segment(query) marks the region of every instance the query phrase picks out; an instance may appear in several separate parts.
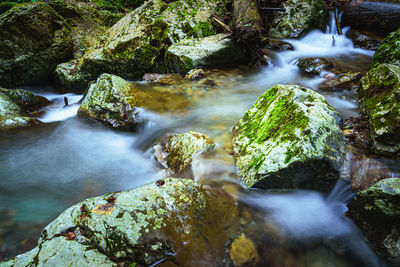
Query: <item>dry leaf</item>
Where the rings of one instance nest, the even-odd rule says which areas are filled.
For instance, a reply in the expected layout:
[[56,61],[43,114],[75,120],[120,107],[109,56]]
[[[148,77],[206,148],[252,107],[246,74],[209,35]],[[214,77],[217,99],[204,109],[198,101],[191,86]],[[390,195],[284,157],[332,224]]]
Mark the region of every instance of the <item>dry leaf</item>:
[[115,203],[116,202],[116,198],[115,197],[111,197],[106,199],[107,203],[102,205],[98,205],[94,207],[94,208],[90,211],[99,215],[105,214],[107,217],[113,212]]
[[75,233],[71,232],[68,232],[65,234],[66,240],[74,240],[76,237]]

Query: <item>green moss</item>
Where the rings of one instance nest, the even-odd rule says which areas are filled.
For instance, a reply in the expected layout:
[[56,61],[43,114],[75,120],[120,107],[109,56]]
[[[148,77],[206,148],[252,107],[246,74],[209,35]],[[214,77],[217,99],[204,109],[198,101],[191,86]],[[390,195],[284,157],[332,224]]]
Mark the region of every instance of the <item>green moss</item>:
[[393,64],[400,65],[400,27],[397,31],[393,32],[387,36],[377,50],[374,55],[374,59],[372,67],[376,67],[378,64],[383,63],[389,63]]

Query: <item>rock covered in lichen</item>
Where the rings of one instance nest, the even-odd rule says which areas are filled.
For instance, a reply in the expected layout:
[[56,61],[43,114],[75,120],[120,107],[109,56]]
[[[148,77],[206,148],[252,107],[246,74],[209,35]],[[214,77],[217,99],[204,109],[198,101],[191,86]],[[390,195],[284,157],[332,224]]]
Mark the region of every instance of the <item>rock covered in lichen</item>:
[[117,76],[108,74],[102,74],[95,83],[91,85],[78,111],[79,114],[85,115],[97,120],[101,121],[106,124],[115,128],[126,129],[134,129],[141,122],[138,116],[138,112],[135,106],[136,104],[136,100],[134,96],[131,92],[131,86],[128,82]]
[[0,85],[7,87],[37,83],[42,83],[51,78],[52,72],[57,64],[62,62],[72,55],[73,45],[70,28],[64,19],[51,7],[47,3],[39,2],[18,6],[0,16]]
[[375,53],[374,56],[373,66],[376,66],[381,63],[387,63],[391,64],[400,65],[400,27],[398,30],[389,34],[378,48]]
[[230,252],[230,257],[234,264],[234,266],[256,266],[259,260],[259,257],[256,246],[252,240],[247,238],[245,235],[242,235],[233,241]]
[[366,116],[369,123],[371,137],[373,141],[373,147],[376,151],[390,153],[400,154],[400,70],[399,66],[388,64],[381,64],[371,69],[362,79],[358,90],[360,107],[364,115]]
[[233,142],[236,164],[239,169],[239,174],[245,184],[249,187],[274,188],[310,188],[327,191],[335,183],[345,152],[345,140],[340,126],[341,122],[341,117],[326,101],[323,96],[309,89],[294,85],[275,85],[262,95],[237,123],[233,129]]
[[283,12],[275,12],[269,33],[272,36],[280,38],[297,38],[304,34],[311,29],[322,29],[325,27],[328,16],[327,15],[327,10],[324,1],[318,0],[288,0],[283,3],[283,7],[287,10]]
[[210,266],[214,266],[215,262],[226,262],[229,257],[225,250],[225,242],[237,228],[238,212],[235,202],[230,196],[219,189],[208,186],[201,186],[190,180],[169,178],[162,180],[128,191],[111,193],[101,196],[88,199],[71,207],[64,212],[44,229],[37,247],[29,253],[29,257],[17,256],[13,262],[18,266],[25,264],[31,258],[34,266],[38,263],[56,263],[63,266],[113,266],[117,263],[126,266],[133,264],[148,266],[165,259],[166,255],[180,266],[195,266],[200,260],[205,264],[209,262]]
[[228,66],[235,64],[240,63],[245,61],[245,55],[244,50],[230,39],[224,34],[216,34],[205,38],[187,39],[181,41],[168,48],[166,59],[166,64],[168,69],[185,73],[191,69],[200,67],[209,68]]
[[38,123],[37,120],[27,115],[20,106],[13,102],[10,97],[0,91],[0,130],[6,130],[14,128],[24,127],[32,125]]
[[[196,157],[203,156],[215,150],[215,144],[211,138],[200,132],[189,131],[181,134],[177,134],[167,137],[154,147],[155,151],[155,157],[167,171],[169,175],[179,176],[186,175],[185,171],[190,172],[189,168]],[[187,176],[191,176],[189,173]]]
[[371,243],[379,249],[384,251],[387,256],[394,258],[400,258],[400,178],[388,178],[380,181],[368,188],[358,192],[349,207],[349,214],[361,228]]
[[164,72],[168,71],[163,61],[166,51],[170,45],[174,43],[189,37],[201,37],[208,36],[215,33],[212,23],[213,19],[211,15],[216,14],[223,13],[225,9],[225,2],[220,0],[207,1],[189,0],[181,0],[168,3],[158,0],[150,0],[124,17],[108,31],[105,38],[97,45],[84,55],[79,64],[78,69],[83,72],[95,76],[105,72],[116,74],[124,78],[131,79],[138,79],[146,72]]

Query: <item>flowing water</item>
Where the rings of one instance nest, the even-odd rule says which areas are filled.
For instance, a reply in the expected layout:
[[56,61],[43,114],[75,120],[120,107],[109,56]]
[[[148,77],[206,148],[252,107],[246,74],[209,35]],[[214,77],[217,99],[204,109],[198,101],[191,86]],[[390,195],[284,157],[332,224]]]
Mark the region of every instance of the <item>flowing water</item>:
[[[337,35],[332,22],[325,32],[313,31],[300,40],[287,40],[295,49],[276,53],[273,61],[267,66],[257,70],[250,70],[246,67],[224,70],[211,70],[207,78],[213,83],[187,82],[177,86],[162,86],[140,82],[136,84],[139,89],[178,95],[172,98],[176,105],[163,103],[165,97],[155,101],[152,107],[141,111],[151,121],[138,133],[119,132],[110,129],[97,122],[76,116],[81,96],[72,94],[60,95],[53,93],[48,89],[34,88],[33,91],[46,97],[54,103],[43,110],[40,120],[46,124],[37,127],[0,135],[0,257],[7,258],[31,248],[36,241],[42,228],[69,206],[86,198],[114,191],[130,189],[155,180],[161,175],[152,158],[151,149],[144,152],[160,134],[167,132],[177,132],[189,130],[199,130],[211,136],[217,142],[217,153],[201,163],[197,170],[203,177],[217,178],[225,175],[232,177],[235,173],[233,158],[229,153],[232,126],[263,92],[275,84],[299,84],[313,89],[325,95],[327,101],[345,117],[358,115],[358,106],[353,94],[346,92],[326,92],[318,90],[318,86],[325,78],[318,76],[313,77],[302,75],[296,64],[299,58],[310,57],[324,57],[332,60],[341,71],[366,71],[374,52],[354,48],[352,42],[344,36]],[[309,191],[244,193],[242,197],[243,204],[251,206],[270,218],[294,241],[320,240],[323,245],[305,253],[304,266],[339,266],[349,266],[348,263],[330,258],[332,246],[347,253],[345,257],[356,258],[357,263],[366,266],[381,266],[382,264],[365,242],[361,233],[344,214],[346,205],[352,195],[347,186],[340,185],[328,196]],[[400,175],[400,163],[390,159],[364,157],[352,162],[350,172],[361,177],[376,167],[388,176]],[[64,107],[64,96],[70,105]]]

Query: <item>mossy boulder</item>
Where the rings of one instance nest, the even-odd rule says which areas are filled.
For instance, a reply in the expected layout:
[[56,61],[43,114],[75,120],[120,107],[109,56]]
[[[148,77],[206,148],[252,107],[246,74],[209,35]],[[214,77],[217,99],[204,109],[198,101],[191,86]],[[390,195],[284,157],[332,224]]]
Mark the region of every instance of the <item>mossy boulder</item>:
[[400,258],[400,201],[400,178],[388,178],[380,181],[372,186],[357,193],[355,198],[349,206],[349,214],[361,228],[371,243],[380,250],[384,252],[389,258]]
[[328,104],[323,96],[309,89],[295,85],[275,85],[262,95],[237,123],[233,129],[233,139],[234,153],[240,177],[245,185],[249,187],[270,188],[310,188],[327,192],[333,185],[338,177],[338,173],[343,161],[346,146],[344,136],[341,127],[341,116]]
[[192,163],[195,158],[211,152],[215,150],[215,144],[211,138],[200,132],[189,131],[181,134],[177,134],[167,137],[154,147],[155,151],[155,157],[167,171],[168,175],[173,175],[176,177],[183,176],[187,176],[191,177],[190,168]]
[[42,107],[49,105],[51,102],[46,98],[42,96],[36,95],[28,91],[20,89],[10,89],[0,88],[0,92],[8,96],[12,101],[18,105],[25,111],[34,111]]
[[40,2],[17,6],[0,16],[0,86],[8,87],[12,87],[20,85],[43,83],[51,79],[51,75],[56,65],[66,60],[72,56],[73,44],[71,32],[70,28],[64,19],[51,7],[45,3]]
[[375,52],[373,60],[373,66],[376,66],[381,63],[388,63],[398,65],[400,65],[400,27],[398,30],[389,34]]
[[135,129],[141,121],[140,121],[136,107],[136,100],[134,96],[131,92],[131,85],[126,81],[118,76],[107,74],[102,74],[95,83],[91,85],[78,111],[79,114],[85,115],[102,122],[112,127],[122,129]]
[[224,67],[242,63],[246,61],[245,51],[237,44],[230,39],[224,34],[218,34],[203,38],[186,39],[175,44],[168,48],[165,65],[166,64],[168,70],[185,73],[192,69],[202,67],[207,68]]
[[27,115],[20,106],[13,102],[10,97],[0,91],[0,131],[8,130],[15,128],[26,127],[38,123],[37,120]]
[[323,29],[325,26],[327,21],[328,15],[325,3],[321,0],[288,0],[283,3],[283,7],[287,10],[283,12],[276,12],[269,31],[269,35],[280,38],[298,38],[305,34],[308,31],[312,29]]
[[43,230],[37,246],[33,251],[27,253],[29,257],[18,256],[12,262],[17,266],[25,264],[30,258],[33,266],[42,263],[70,266],[143,266],[149,266],[161,260],[170,260],[182,266],[195,266],[201,261],[206,263],[210,262],[212,267],[216,263],[228,262],[229,256],[224,244],[238,230],[238,209],[233,198],[219,188],[198,185],[191,180],[168,178],[128,191],[111,193],[101,196],[88,199],[69,208]]
[[115,74],[127,79],[140,79],[145,72],[168,72],[163,60],[168,47],[172,44],[189,37],[203,37],[216,33],[212,24],[213,19],[211,15],[225,12],[225,2],[220,0],[207,1],[187,0],[181,0],[169,3],[164,2],[160,0],[150,0],[124,17],[107,32],[105,38],[83,56],[79,63],[78,70],[89,74],[88,76],[95,77],[105,72]]
[[373,147],[375,151],[386,153],[392,153],[400,155],[400,66],[388,64],[381,64],[371,69],[362,79],[357,91],[359,95],[359,101],[361,110],[366,117],[369,123],[371,137],[373,141]]

